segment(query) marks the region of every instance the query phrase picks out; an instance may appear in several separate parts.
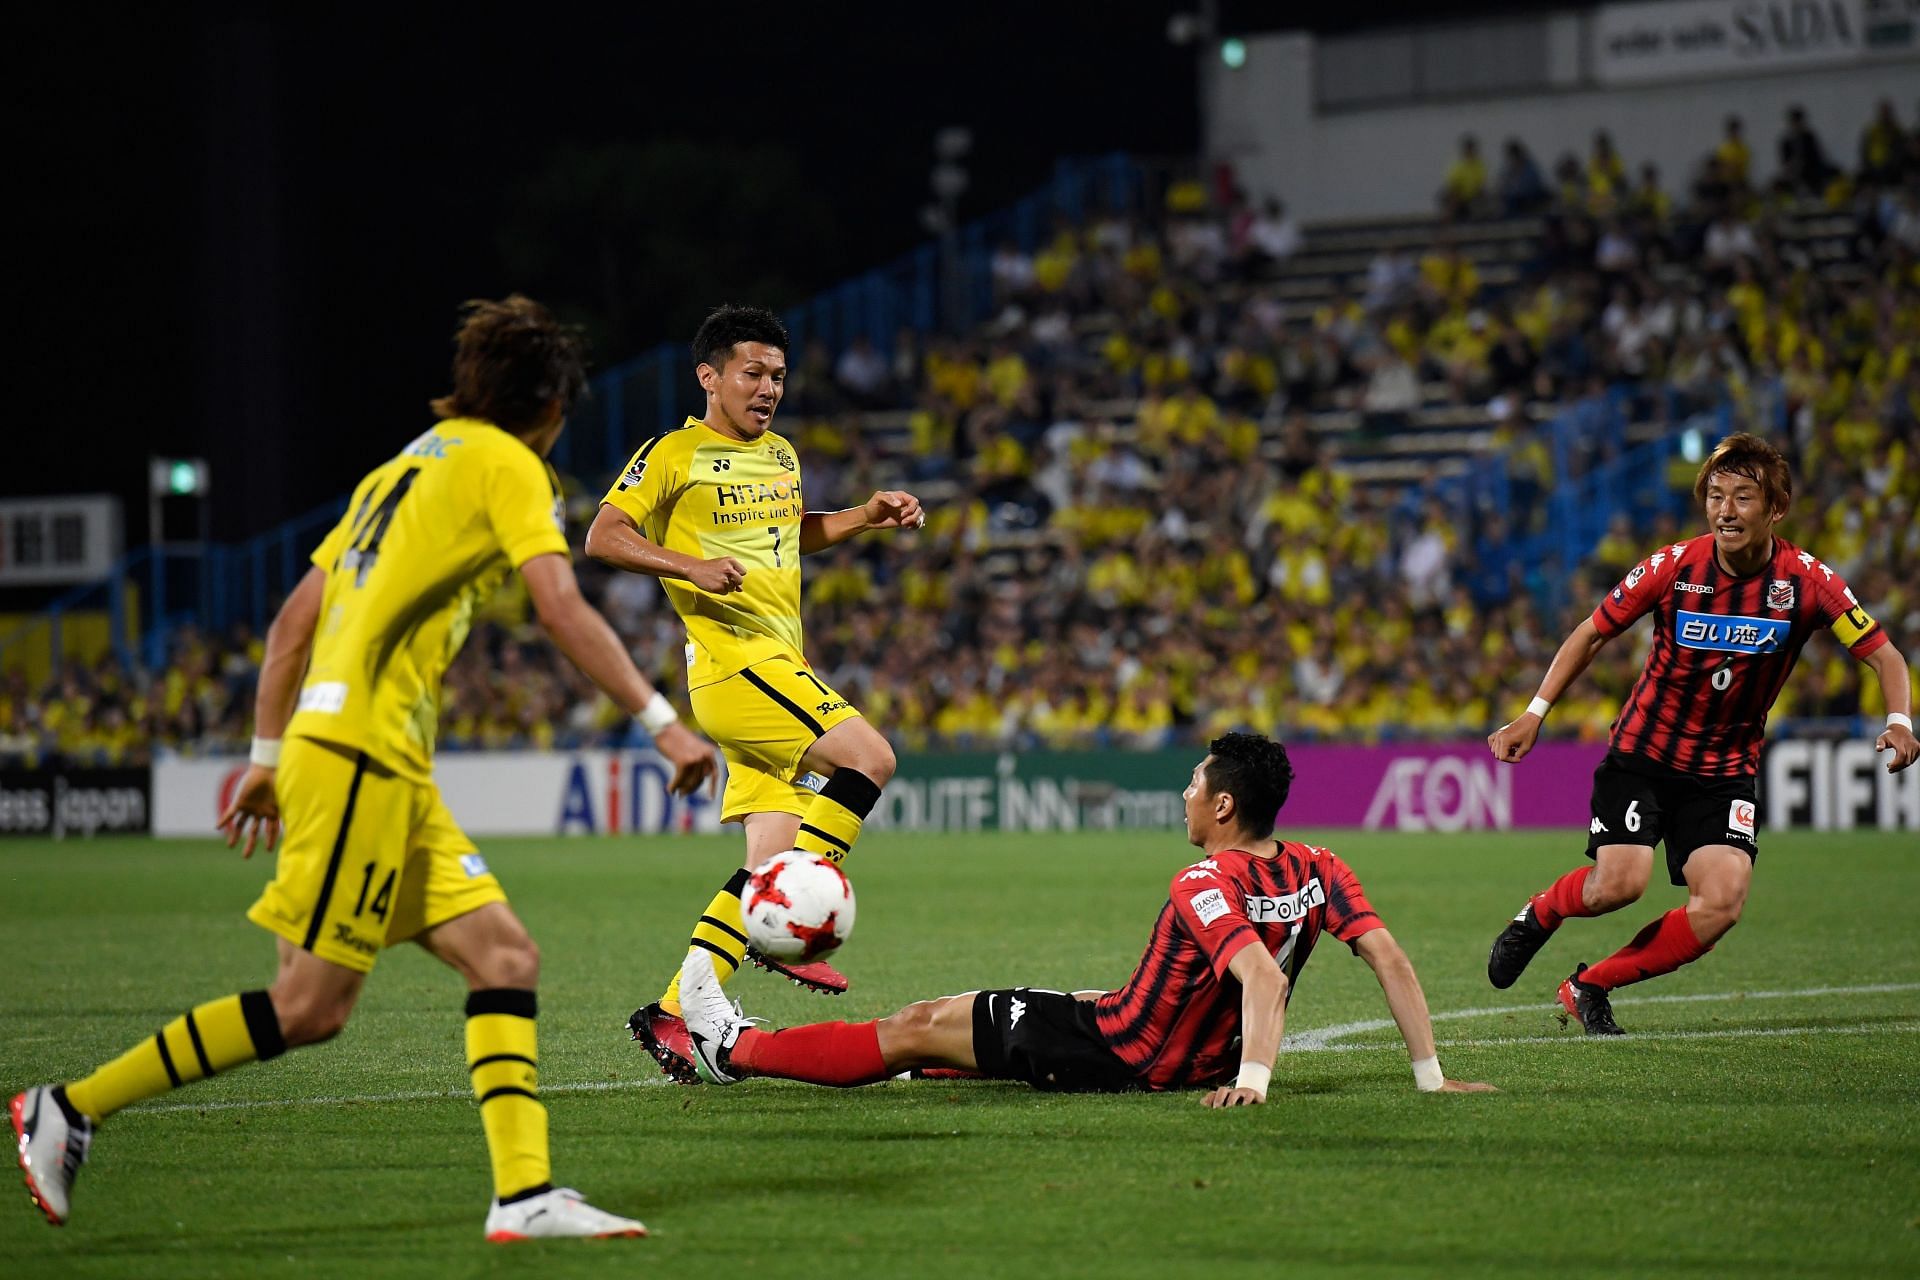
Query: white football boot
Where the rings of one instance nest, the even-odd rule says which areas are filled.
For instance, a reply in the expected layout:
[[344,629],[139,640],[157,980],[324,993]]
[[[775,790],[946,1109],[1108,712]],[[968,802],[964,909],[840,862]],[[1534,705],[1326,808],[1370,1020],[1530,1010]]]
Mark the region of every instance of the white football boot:
[[37,1086],[11,1098],[9,1115],[17,1140],[17,1158],[32,1199],[53,1226],[63,1225],[69,1217],[71,1185],[81,1165],[86,1161],[95,1125],[83,1116],[77,1125],[69,1121],[51,1086]]
[[711,956],[697,948],[690,951],[682,963],[680,998],[683,1015],[692,1043],[696,1062],[701,1078],[711,1083],[725,1085],[736,1083],[741,1077],[733,1071],[728,1056],[742,1031],[755,1021],[745,1017],[738,1005],[728,999],[718,978]]
[[609,1214],[588,1204],[578,1191],[568,1188],[555,1188],[541,1194],[503,1205],[496,1200],[490,1206],[485,1225],[486,1240],[494,1244],[546,1238],[598,1238],[645,1237],[648,1230],[640,1221]]

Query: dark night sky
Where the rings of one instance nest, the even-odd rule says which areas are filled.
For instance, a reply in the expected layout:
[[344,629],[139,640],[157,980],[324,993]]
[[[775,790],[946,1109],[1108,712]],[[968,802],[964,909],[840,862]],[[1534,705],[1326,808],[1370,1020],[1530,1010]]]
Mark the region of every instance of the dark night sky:
[[[92,9],[19,32],[24,174],[16,193],[14,386],[28,388],[10,437],[6,494],[113,490],[126,496],[134,540],[148,453],[202,453],[214,463],[217,537],[242,537],[343,492],[373,462],[429,421],[424,402],[442,389],[456,302],[528,286],[508,269],[499,234],[512,202],[562,145],[691,140],[731,182],[754,183],[751,148],[790,153],[805,198],[831,210],[834,234],[819,244],[777,245],[787,278],[811,291],[917,244],[933,131],[957,123],[976,134],[967,215],[1002,207],[1042,182],[1056,156],[1124,149],[1153,156],[1190,153],[1197,144],[1193,55],[1166,42],[1166,17],[1183,3],[1048,3],[943,5],[809,4],[765,8],[643,4],[557,14],[481,6],[409,8],[401,15],[309,6],[254,16],[244,7]],[[1316,25],[1305,5],[1225,4],[1228,30]],[[1343,5],[1342,23],[1417,11],[1420,5]],[[604,364],[636,351],[597,351]]]

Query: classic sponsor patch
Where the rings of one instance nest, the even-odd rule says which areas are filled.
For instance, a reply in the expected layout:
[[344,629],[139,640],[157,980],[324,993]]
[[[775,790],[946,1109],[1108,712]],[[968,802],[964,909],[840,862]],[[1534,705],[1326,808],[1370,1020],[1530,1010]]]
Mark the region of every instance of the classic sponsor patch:
[[1796,601],[1795,585],[1792,579],[1781,580],[1771,580],[1766,599],[1766,607],[1771,610],[1790,611],[1794,608]]
[[1755,807],[1753,801],[1735,800],[1730,803],[1728,822],[1730,833],[1743,835],[1751,840],[1755,834]]
[[1691,649],[1756,655],[1777,652],[1787,640],[1791,627],[1790,621],[1783,619],[1764,619],[1738,615],[1718,615],[1679,610],[1675,622],[1675,636],[1680,645]]
[[1289,923],[1303,918],[1310,908],[1326,905],[1326,896],[1320,880],[1316,876],[1294,894],[1281,897],[1247,895],[1245,900],[1247,918],[1254,923]]
[[477,878],[488,874],[489,868],[483,856],[477,852],[461,856],[461,864],[468,878]]
[[348,687],[344,682],[317,682],[302,688],[296,708],[300,711],[311,711],[319,713],[337,713],[342,710],[347,699]]
[[1191,907],[1202,925],[1207,926],[1230,911],[1230,907],[1224,894],[1219,888],[1210,888],[1194,896],[1190,901]]

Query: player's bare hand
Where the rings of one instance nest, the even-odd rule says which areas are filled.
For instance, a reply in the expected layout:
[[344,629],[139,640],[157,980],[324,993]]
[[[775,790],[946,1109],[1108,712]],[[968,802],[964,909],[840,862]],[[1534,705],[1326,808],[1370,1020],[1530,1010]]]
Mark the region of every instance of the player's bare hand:
[[924,526],[926,517],[919,501],[914,495],[904,491],[876,491],[864,506],[868,527],[877,529],[898,528],[917,529]]
[[1515,720],[1493,732],[1488,738],[1489,745],[1496,759],[1509,763],[1519,761],[1531,750],[1537,739],[1542,722],[1541,717],[1527,711]]
[[696,587],[713,594],[728,594],[743,589],[747,569],[736,559],[728,556],[699,562],[688,574],[689,579]]
[[1888,773],[1901,771],[1915,763],[1916,759],[1920,759],[1920,740],[1912,730],[1900,725],[1891,725],[1875,740],[1876,751],[1893,751],[1894,757],[1886,766]]
[[267,851],[274,851],[280,831],[280,824],[275,787],[276,770],[251,764],[237,786],[231,801],[217,822],[217,828],[227,833],[227,847],[233,848],[244,833],[245,839],[243,858],[251,858],[260,837],[264,836]]
[[690,795],[705,782],[710,797],[716,794],[719,774],[717,753],[713,745],[681,723],[676,722],[654,736],[654,744],[657,750],[676,767],[668,786],[669,791],[676,796]]
[[1446,1079],[1437,1092],[1465,1093],[1498,1092],[1498,1088],[1486,1083],[1461,1081]]
[[1212,1109],[1246,1106],[1264,1105],[1266,1094],[1246,1087],[1224,1085],[1214,1089],[1205,1095],[1202,1101],[1203,1106]]

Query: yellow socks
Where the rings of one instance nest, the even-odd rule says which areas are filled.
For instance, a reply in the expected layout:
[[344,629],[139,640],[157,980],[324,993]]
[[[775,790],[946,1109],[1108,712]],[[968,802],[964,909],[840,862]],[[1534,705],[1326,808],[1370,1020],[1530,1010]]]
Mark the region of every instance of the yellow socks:
[[265,990],[254,990],[205,1003],[167,1024],[161,1031],[83,1079],[66,1085],[63,1094],[72,1107],[96,1122],[129,1105],[251,1061],[271,1059],[286,1050],[272,1002]]
[[[722,983],[730,979],[744,961],[747,942],[741,897],[750,874],[743,868],[735,872],[707,906],[691,935],[689,949],[700,948],[710,952],[714,957],[716,973]],[[679,1000],[680,979],[677,970],[659,1001],[662,1010],[674,1016],[680,1016],[682,1012]]]
[[[795,842],[797,848],[820,854],[837,864],[842,861],[860,835],[865,817],[871,812],[880,795],[880,787],[858,770],[843,767],[835,772],[804,813]],[[736,871],[707,907],[690,938],[690,949],[704,949],[714,956],[716,973],[722,984],[728,981],[744,962],[747,940],[741,899],[750,873],[743,869]],[[664,1012],[679,1017],[682,1012],[679,1000],[680,979],[677,971],[658,1002]]]
[[807,808],[796,836],[796,847],[825,857],[837,864],[843,860],[860,834],[865,817],[872,811],[880,795],[880,788],[867,776],[852,768],[841,768],[836,771]]
[[491,989],[470,992],[466,1005],[466,1049],[472,1086],[478,1102],[492,1165],[496,1198],[504,1204],[551,1188],[547,1112],[538,1099],[535,991],[519,989]]

